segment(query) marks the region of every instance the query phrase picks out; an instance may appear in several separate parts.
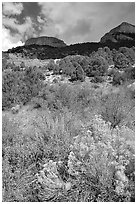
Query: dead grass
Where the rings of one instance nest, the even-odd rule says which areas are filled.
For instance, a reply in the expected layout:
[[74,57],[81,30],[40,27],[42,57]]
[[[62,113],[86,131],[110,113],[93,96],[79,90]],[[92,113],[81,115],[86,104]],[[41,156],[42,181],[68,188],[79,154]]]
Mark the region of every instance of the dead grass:
[[17,56],[13,54],[9,54],[9,58],[11,58],[7,61],[10,62],[14,62],[16,66],[20,66],[21,62],[25,62],[24,63],[26,67],[32,66],[30,67],[38,66],[36,67],[42,66],[42,67],[47,65],[49,62],[49,60],[42,60],[36,59],[22,58],[21,56]]
[[[34,202],[44,201],[44,192],[36,182],[36,173],[41,169],[41,165],[45,163],[48,159],[55,161],[65,161],[71,149],[73,138],[79,135],[85,135],[85,129],[90,128],[92,131],[93,122],[95,119],[95,115],[102,107],[99,102],[102,96],[100,92],[96,93],[97,89],[95,89],[88,83],[83,83],[81,84],[65,85],[50,87],[49,89],[55,97],[53,100],[58,99],[62,105],[60,109],[49,108],[46,104],[45,108],[33,109],[31,105],[23,106],[17,114],[13,114],[8,111],[3,113],[3,144],[2,148],[3,154],[3,201]],[[61,193],[54,198],[52,198],[52,201],[66,201],[68,202],[79,201],[83,202],[95,200],[96,194],[96,190],[101,188],[96,182],[94,186],[98,187],[91,192],[91,188],[93,188],[93,183],[88,181],[91,179],[90,172],[88,172],[75,180],[76,184],[75,189],[71,189],[70,191]],[[126,99],[122,96],[120,96],[119,100],[112,99],[111,93],[109,96],[111,100],[107,100],[107,106],[109,109],[110,117],[114,111],[114,107],[120,108],[126,105],[126,111],[127,109],[127,104],[130,107],[132,101],[126,95]],[[102,129],[97,128],[96,132],[100,131],[104,138],[109,138],[109,135],[104,127],[106,127],[104,122],[104,126],[96,126],[102,128]],[[97,165],[103,166],[104,157],[100,149],[97,161]],[[126,139],[130,143],[129,139],[131,132],[123,129],[121,133],[122,137]],[[101,190],[101,201],[109,199],[113,199],[108,196],[108,192],[106,190],[105,193],[108,197],[106,197]],[[132,136],[131,147],[134,143],[134,130]],[[103,175],[102,178],[106,179],[103,173],[99,168]],[[90,169],[93,169],[92,164]],[[107,119],[109,118],[107,114]],[[89,165],[87,165],[88,169]],[[108,174],[112,172],[108,172]]]

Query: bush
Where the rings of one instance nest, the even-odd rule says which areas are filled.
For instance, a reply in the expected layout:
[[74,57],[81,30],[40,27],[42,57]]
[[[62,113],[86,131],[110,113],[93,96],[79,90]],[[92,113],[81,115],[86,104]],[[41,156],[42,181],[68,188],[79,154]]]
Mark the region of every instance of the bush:
[[112,68],[108,70],[107,73],[108,76],[112,76],[113,77],[117,72],[117,70],[113,68]]
[[[127,112],[124,112],[123,105],[129,104],[126,98],[118,96],[111,95],[102,99],[101,110],[108,114],[101,115],[106,121],[102,120],[101,116],[94,114],[96,102],[96,98],[93,94],[93,90],[89,87],[82,85],[57,84],[44,86],[38,97],[33,98],[31,103],[34,104],[35,110],[25,110],[19,115],[14,116],[3,114],[3,121],[2,154],[3,160],[2,164],[3,194],[3,202],[9,202],[63,202],[119,202],[134,201],[135,197],[134,174],[135,176],[134,161],[134,132],[124,126],[120,128],[120,122],[117,127],[114,123],[116,117],[120,117],[121,121]],[[55,109],[54,105],[58,106],[60,103],[60,109]],[[119,182],[118,178],[118,172],[122,178]],[[85,118],[83,114],[85,109],[87,109]],[[110,111],[105,111],[105,107],[110,109]],[[127,105],[124,110],[128,110]],[[90,113],[90,108],[94,109]],[[120,181],[123,184],[120,186]],[[45,111],[43,105],[45,104]]]
[[82,83],[85,79],[85,74],[81,66],[79,64],[76,69],[76,79],[82,81]]
[[119,50],[120,53],[124,54],[124,56],[128,59],[131,64],[134,64],[135,62],[135,51],[131,48],[124,47],[120,47]]
[[25,63],[22,61],[20,65],[20,68],[25,68]]
[[125,73],[119,73],[118,71],[116,72],[115,72],[113,76],[113,80],[112,84],[115,85],[122,85],[126,80]]
[[48,71],[53,71],[54,69],[54,61],[53,63],[52,61],[48,63],[46,67],[46,69],[50,70]]
[[82,68],[78,63],[74,61],[73,63],[72,61],[73,66],[74,66],[73,70],[75,71],[71,72],[71,76],[70,74],[71,79],[69,80],[73,81],[77,81],[78,80],[82,82],[85,80],[85,74]]
[[59,67],[60,67],[62,71],[62,75],[63,74],[67,76],[70,76],[70,78],[73,74],[74,76],[75,68],[73,64],[70,60],[69,57],[67,57],[65,58],[59,62]]
[[88,67],[86,71],[86,75],[90,77],[96,76],[99,75],[97,76],[102,76],[106,74],[108,67],[108,65],[105,59],[101,57],[96,58],[92,59],[91,60],[90,65]]
[[114,128],[117,126],[121,125],[124,120],[126,120],[126,117],[128,117],[129,111],[133,108],[133,104],[131,103],[131,99],[123,93],[110,93],[110,94],[102,98],[101,105],[101,114],[103,119],[108,122],[108,120],[111,124],[111,127]]
[[130,66],[124,70],[125,72],[125,78],[128,80],[135,80],[135,67]]
[[57,75],[60,74],[60,69],[59,65],[55,64],[54,63],[53,70],[53,74]]
[[19,103],[19,104],[22,103],[24,104],[31,100],[31,98],[37,96],[39,92],[43,85],[42,84],[42,80],[46,78],[44,76],[40,71],[36,70],[36,71],[31,67],[27,69],[26,68],[25,72],[16,71],[16,72],[5,73],[3,76],[2,85],[2,92],[3,96],[2,103],[3,109],[11,108],[13,106]]
[[119,69],[124,69],[128,67],[130,63],[128,59],[126,58],[124,54],[120,53],[118,53],[115,58],[114,63],[115,67]]
[[14,66],[13,71],[20,71],[20,67],[18,66]]
[[95,83],[100,83],[104,82],[104,81],[103,77],[99,76],[94,76],[96,77],[92,78],[90,82]]

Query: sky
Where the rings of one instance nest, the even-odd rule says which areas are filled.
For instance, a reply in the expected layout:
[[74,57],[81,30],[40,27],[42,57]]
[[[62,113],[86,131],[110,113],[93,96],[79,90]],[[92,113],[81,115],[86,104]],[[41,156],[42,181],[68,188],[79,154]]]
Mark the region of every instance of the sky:
[[123,22],[127,22],[135,25],[135,2],[3,2],[2,7],[2,50],[5,51],[13,47],[20,46],[24,44],[26,40],[32,37],[49,36],[56,37],[62,40],[67,44],[70,44],[86,42],[98,42],[103,35],[108,32],[113,28],[117,26]]

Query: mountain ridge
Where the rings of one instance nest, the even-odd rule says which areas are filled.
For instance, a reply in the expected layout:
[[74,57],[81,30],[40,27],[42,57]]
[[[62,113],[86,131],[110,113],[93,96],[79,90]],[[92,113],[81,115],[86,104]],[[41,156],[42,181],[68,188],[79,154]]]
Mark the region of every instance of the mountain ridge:
[[126,22],[122,22],[121,24],[116,27],[112,29],[103,36],[100,40],[101,43],[104,43],[108,41],[111,41],[116,43],[123,40],[135,40],[135,26],[131,24]]
[[[21,56],[26,56],[31,58],[35,58],[42,59],[42,60],[51,58],[54,59],[59,58],[63,58],[69,55],[90,55],[93,51],[97,51],[99,47],[108,47],[111,49],[116,48],[114,49],[118,49],[121,47],[130,47],[128,48],[135,46],[135,28],[136,27],[131,24],[124,22],[118,26],[114,28],[104,35],[99,42],[88,42],[66,45],[64,42],[56,38],[52,37],[45,37],[51,42],[48,44],[44,43],[40,44],[35,43],[36,41],[32,39],[31,43],[25,43],[25,45],[23,46],[18,47],[14,48],[8,50],[7,53],[20,53],[23,55]],[[53,46],[54,43],[50,43],[54,41],[54,39],[57,39],[57,46]],[[61,47],[60,45],[60,41],[61,41]],[[29,41],[30,42],[31,38]]]
[[54,37],[44,36],[39,36],[41,37],[32,38],[28,39],[25,43],[25,45],[34,45],[32,44],[41,45],[48,45],[54,47],[63,47],[67,46],[64,42],[64,41]]

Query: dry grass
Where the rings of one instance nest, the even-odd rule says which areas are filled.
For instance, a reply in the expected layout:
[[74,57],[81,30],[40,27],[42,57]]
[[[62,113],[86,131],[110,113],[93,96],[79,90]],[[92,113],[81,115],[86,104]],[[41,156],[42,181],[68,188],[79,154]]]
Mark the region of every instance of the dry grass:
[[[99,102],[102,95],[96,94],[96,89],[89,85],[83,84],[69,85],[62,85],[51,87],[47,90],[55,96],[49,100],[53,102],[59,101],[61,105],[60,109],[50,108],[47,103],[44,108],[34,109],[30,105],[22,107],[18,113],[13,115],[11,112],[7,112],[3,113],[3,145],[2,149],[3,155],[3,201],[21,202],[56,201],[72,202],[109,201],[125,201],[124,198],[117,196],[112,189],[112,181],[113,176],[109,165],[112,157],[106,158],[109,151],[113,147],[115,153],[124,155],[129,149],[131,158],[134,162],[134,132],[129,129],[120,129],[117,137],[113,144],[111,130],[105,122],[95,117],[95,114],[100,111]],[[46,200],[46,194],[37,181],[36,175],[41,169],[43,164],[49,160],[66,162],[68,156],[72,150],[72,145],[74,145],[75,137],[79,136],[85,139],[87,132],[87,130],[94,133],[93,135],[95,139],[93,150],[88,152],[82,161],[82,165],[86,165],[86,172],[78,177],[70,180],[73,184],[73,188],[68,191],[61,191],[50,200]],[[115,106],[118,108],[123,104],[131,105],[131,100],[122,100],[125,99],[122,95],[119,102],[118,97],[111,99],[113,103],[107,103],[109,108],[109,115],[106,115],[107,121],[112,114]],[[82,159],[80,156],[80,149],[76,149],[77,155],[77,160]],[[90,173],[94,171],[95,172],[94,179],[92,174]],[[101,138],[101,142],[97,142],[99,138]],[[98,175],[101,180],[98,183]],[[131,197],[134,197],[133,192]],[[91,147],[90,142],[88,145]],[[133,169],[131,171],[133,174]]]
[[14,62],[16,66],[20,66],[21,62],[25,62],[24,63],[26,67],[32,66],[30,67],[38,66],[36,67],[42,66],[42,67],[47,65],[49,62],[49,60],[41,60],[37,59],[23,58],[21,56],[17,56],[14,54],[9,54],[9,58],[11,58],[7,61],[10,62]]

